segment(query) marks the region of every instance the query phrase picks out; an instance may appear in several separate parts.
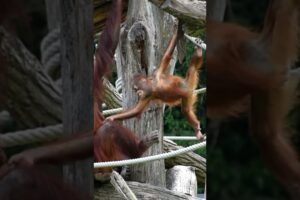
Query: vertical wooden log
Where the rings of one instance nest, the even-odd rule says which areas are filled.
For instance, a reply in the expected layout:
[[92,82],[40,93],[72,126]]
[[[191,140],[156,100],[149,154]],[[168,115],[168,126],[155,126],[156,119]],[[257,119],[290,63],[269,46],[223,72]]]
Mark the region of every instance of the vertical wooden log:
[[[170,38],[170,34],[173,30],[174,20],[170,15],[166,14],[157,7],[145,0],[130,0],[127,13],[127,22],[122,33],[120,46],[121,54],[119,58],[122,63],[122,78],[124,85],[122,92],[123,92],[123,106],[125,109],[133,106],[137,103],[137,96],[132,87],[132,77],[136,72],[150,74],[159,63],[161,58]],[[153,131],[159,131],[160,140],[159,144],[153,145],[144,156],[162,153],[163,119],[162,106],[152,103],[145,111],[141,116],[142,117],[127,120],[123,123],[141,137]],[[133,166],[131,170],[131,175],[130,179],[135,181],[147,183],[162,187],[165,187],[165,169],[164,160],[157,161]]]
[[[93,0],[64,0],[60,2],[62,20],[61,21],[62,57],[63,97],[63,118],[64,132],[67,134],[77,134],[81,132],[91,130],[92,135],[93,121],[93,77],[92,79],[93,71]],[[79,161],[64,167],[64,176],[66,180],[75,184],[85,192],[89,191],[91,195],[93,192],[93,158],[83,161]]]

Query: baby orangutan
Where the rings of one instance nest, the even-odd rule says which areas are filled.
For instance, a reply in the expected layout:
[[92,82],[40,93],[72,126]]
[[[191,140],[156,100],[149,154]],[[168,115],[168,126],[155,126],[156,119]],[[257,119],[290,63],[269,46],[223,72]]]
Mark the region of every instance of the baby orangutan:
[[194,129],[196,136],[201,141],[203,138],[200,127],[200,123],[195,114],[193,108],[197,98],[196,94],[193,93],[198,83],[198,73],[203,62],[202,48],[196,48],[191,60],[187,74],[185,78],[179,77],[181,76],[170,75],[166,73],[166,70],[172,57],[173,52],[175,48],[177,37],[177,30],[176,30],[161,61],[157,70],[153,75],[146,76],[141,74],[134,76],[134,89],[136,90],[139,97],[139,102],[135,107],[128,110],[122,113],[111,116],[106,119],[106,121],[111,121],[116,120],[127,119],[138,115],[142,113],[145,108],[150,102],[152,100],[159,100],[167,104],[172,106],[176,105],[181,104],[181,108],[182,112],[185,116]]

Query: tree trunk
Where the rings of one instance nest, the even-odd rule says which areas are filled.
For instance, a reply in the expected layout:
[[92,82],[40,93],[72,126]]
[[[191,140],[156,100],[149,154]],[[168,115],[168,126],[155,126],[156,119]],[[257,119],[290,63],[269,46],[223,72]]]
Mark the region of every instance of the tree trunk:
[[[164,51],[169,40],[173,27],[173,19],[167,14],[165,14],[155,6],[144,0],[133,0],[129,2],[128,11],[127,22],[122,33],[120,46],[122,54],[119,56],[122,62],[122,79],[124,84],[123,95],[123,107],[126,109],[134,106],[137,102],[137,96],[132,87],[132,77],[136,72],[149,74],[154,71],[154,66],[158,65]],[[155,104],[151,104],[148,109],[146,109],[139,119],[135,118],[124,122],[126,126],[133,130],[139,135],[142,136],[153,131],[158,130],[161,142],[162,141],[163,129],[162,131],[163,119],[162,106]],[[165,171],[164,160],[138,165],[132,167],[131,180],[149,183],[155,185],[165,187]],[[160,143],[152,146],[145,156],[162,153],[162,143]]]
[[[93,123],[93,0],[65,0],[60,2],[62,16],[61,25],[61,35],[62,47],[61,51],[62,59],[63,96],[63,123],[64,133],[69,134],[76,134],[91,130],[92,135]],[[93,192],[93,159],[91,158],[84,161],[77,161],[74,163],[64,166],[64,175],[66,180],[78,186],[84,192],[89,192],[92,196]]]

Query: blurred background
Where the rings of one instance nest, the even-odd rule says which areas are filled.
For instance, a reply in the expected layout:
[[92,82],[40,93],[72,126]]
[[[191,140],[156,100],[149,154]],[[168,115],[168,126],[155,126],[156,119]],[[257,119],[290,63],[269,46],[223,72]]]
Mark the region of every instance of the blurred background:
[[[230,118],[222,121],[209,121],[208,137],[207,152],[208,200],[218,199],[227,200],[239,199],[244,200],[264,200],[275,199],[284,200],[289,198],[281,186],[265,166],[260,157],[260,154],[251,136],[248,132],[248,120],[246,116],[238,119]],[[252,30],[260,30],[263,24],[263,19],[269,0],[227,0],[225,16],[225,21],[235,22],[250,28]],[[300,154],[300,138],[299,134],[300,126],[300,109],[299,102],[289,115],[288,124],[291,128],[291,140]]]

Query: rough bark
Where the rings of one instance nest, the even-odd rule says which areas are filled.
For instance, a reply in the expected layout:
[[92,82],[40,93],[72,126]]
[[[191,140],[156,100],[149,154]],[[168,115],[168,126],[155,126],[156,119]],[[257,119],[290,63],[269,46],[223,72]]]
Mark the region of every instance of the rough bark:
[[[128,185],[135,195],[136,195],[137,199],[146,200],[202,200],[202,199],[186,195],[168,190],[161,187],[153,186],[148,184],[144,184],[135,182],[127,182]],[[116,192],[114,187],[110,184],[105,184],[99,188],[95,189],[95,200],[123,200],[124,198],[117,192]]]
[[19,39],[9,33],[2,27],[0,27],[0,58],[1,63],[0,66],[0,78],[1,104],[12,116],[16,121],[20,128],[33,128],[38,126],[42,126],[61,123],[62,117],[62,108],[61,91],[54,83],[48,75],[43,71],[40,63],[25,47]]
[[[65,0],[60,2],[60,6],[62,15],[61,22],[61,36],[62,46],[61,51],[62,59],[63,101],[63,125],[64,133],[69,135],[81,133],[84,131],[91,130],[92,135],[93,123],[93,41],[93,0]],[[84,192],[89,192],[93,195],[93,159],[91,158],[83,161],[77,161],[74,163],[64,166],[64,176],[66,180],[78,186]],[[90,147],[92,150],[93,146]]]

